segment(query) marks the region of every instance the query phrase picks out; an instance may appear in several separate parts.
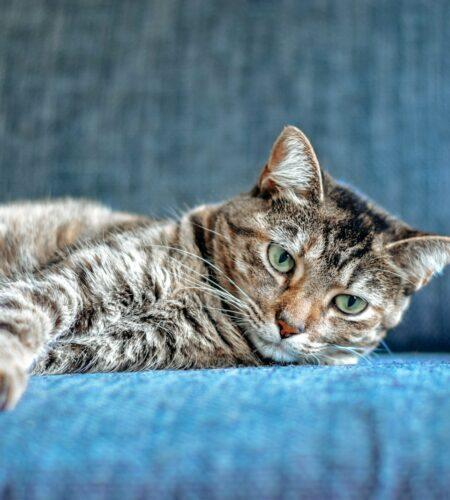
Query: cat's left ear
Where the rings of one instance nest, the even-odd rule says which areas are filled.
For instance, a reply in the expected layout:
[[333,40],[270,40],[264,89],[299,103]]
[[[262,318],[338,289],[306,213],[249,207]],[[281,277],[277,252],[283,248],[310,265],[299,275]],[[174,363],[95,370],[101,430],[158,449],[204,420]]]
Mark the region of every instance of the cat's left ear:
[[431,235],[423,234],[425,235],[416,236],[389,243],[385,248],[388,252],[393,260],[396,266],[405,279],[405,291],[409,294],[414,292],[426,285],[433,275],[443,270],[450,262],[450,237]]
[[293,126],[287,126],[283,130],[274,144],[267,164],[260,175],[256,193],[271,197],[289,198],[293,201],[301,201],[307,199],[312,201],[321,202],[324,198],[322,172],[315,153],[307,137],[297,128]]

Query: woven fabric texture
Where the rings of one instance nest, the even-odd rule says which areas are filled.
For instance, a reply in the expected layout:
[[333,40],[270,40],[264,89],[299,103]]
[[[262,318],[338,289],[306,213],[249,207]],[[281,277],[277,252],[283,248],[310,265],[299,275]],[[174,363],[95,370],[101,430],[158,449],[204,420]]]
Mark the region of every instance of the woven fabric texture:
[[438,357],[381,358],[355,367],[278,367],[258,369],[242,369],[39,377],[33,378],[24,399],[13,413],[0,415],[0,498],[21,500],[177,498],[190,499],[381,499],[443,499],[448,497],[450,464],[450,355]]

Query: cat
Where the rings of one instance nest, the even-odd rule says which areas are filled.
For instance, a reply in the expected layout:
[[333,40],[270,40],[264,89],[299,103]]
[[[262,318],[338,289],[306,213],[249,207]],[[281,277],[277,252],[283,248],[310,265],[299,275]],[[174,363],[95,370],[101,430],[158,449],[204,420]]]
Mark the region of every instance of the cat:
[[273,363],[304,363],[341,364],[354,363],[377,346],[388,330],[399,323],[411,295],[450,262],[450,238],[416,231],[336,181],[320,167],[315,152],[303,132],[290,125],[282,130],[254,189],[221,204],[199,206],[176,220],[156,220],[131,214],[114,212],[93,202],[68,200],[12,204],[0,208],[0,272],[3,276],[0,291],[0,405],[3,410],[14,407],[24,391],[29,374],[202,368]]

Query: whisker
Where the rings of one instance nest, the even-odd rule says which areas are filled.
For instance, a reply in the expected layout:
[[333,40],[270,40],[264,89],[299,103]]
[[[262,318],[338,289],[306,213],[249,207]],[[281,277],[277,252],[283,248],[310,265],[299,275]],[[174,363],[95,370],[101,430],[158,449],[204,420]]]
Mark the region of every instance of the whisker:
[[229,297],[217,290],[212,289],[201,286],[191,286],[189,287],[184,287],[184,290],[196,290],[215,296],[220,299],[228,300],[229,303],[234,305],[239,308],[243,306],[238,302],[235,302]]
[[380,343],[384,348],[389,355],[392,356],[393,356],[393,354],[386,341],[382,340],[381,339]]
[[225,240],[230,243],[232,243],[232,240],[228,237],[222,234],[215,230],[213,230],[202,225],[191,221],[192,224],[202,229],[221,237]]
[[[207,282],[193,281],[194,284],[202,286],[208,286],[211,291],[215,291],[219,293],[224,297],[226,297],[230,301],[237,305],[248,307],[243,301],[218,284],[213,287]],[[174,260],[177,264],[182,266],[187,269],[191,272],[205,279],[209,282],[209,279],[199,272],[195,270],[189,266],[183,263],[178,261],[172,257],[168,256],[172,260]]]
[[248,299],[250,304],[255,308],[253,301],[249,295],[236,284],[236,282],[226,275],[224,271],[223,271],[218,267],[206,259],[200,256],[186,250],[171,246],[167,245],[149,244],[149,246],[164,248],[170,249],[181,253],[198,259],[204,262],[206,265],[211,267],[220,273]]
[[[197,255],[179,248],[169,246],[165,245],[160,245],[154,244],[150,246],[153,246],[165,248],[168,248],[198,259],[206,263],[207,267],[209,265],[218,271],[233,285],[241,292],[248,301],[246,305],[261,323],[262,321],[257,306],[248,294],[241,288],[219,268],[205,259]],[[179,265],[183,265],[191,271],[203,277],[204,275],[184,264],[178,261],[172,257],[168,256],[171,260],[173,260]],[[229,294],[231,293],[216,282],[214,285],[219,287],[225,292]],[[235,295],[231,294],[236,300],[237,298]],[[208,277],[207,279],[210,281]]]
[[221,312],[222,314],[226,314],[231,315],[231,314],[235,316],[240,316],[243,318],[247,318],[248,320],[249,316],[245,313],[240,311],[235,311],[230,309],[226,309],[213,307],[208,306],[208,309],[213,310],[215,310]]

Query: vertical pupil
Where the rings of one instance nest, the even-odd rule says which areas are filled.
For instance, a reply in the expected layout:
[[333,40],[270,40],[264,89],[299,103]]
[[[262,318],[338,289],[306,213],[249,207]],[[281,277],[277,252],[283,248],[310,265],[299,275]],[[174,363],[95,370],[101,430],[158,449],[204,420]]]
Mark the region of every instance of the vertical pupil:
[[281,253],[279,258],[279,262],[280,264],[286,261],[288,257],[288,255],[286,251],[285,251]]
[[357,301],[355,296],[349,296],[348,300],[347,307],[352,307],[356,302]]

